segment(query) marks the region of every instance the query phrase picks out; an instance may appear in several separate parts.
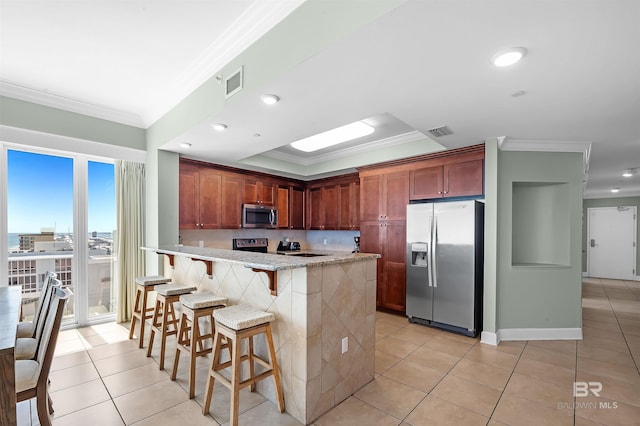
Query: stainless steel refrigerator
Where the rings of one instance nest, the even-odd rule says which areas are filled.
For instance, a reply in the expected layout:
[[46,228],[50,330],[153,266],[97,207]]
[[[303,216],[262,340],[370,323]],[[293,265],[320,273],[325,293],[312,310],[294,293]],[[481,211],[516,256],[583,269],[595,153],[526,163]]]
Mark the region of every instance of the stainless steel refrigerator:
[[475,200],[411,204],[407,206],[407,238],[406,311],[409,321],[442,328],[472,336],[476,336],[482,329],[483,253],[484,204]]

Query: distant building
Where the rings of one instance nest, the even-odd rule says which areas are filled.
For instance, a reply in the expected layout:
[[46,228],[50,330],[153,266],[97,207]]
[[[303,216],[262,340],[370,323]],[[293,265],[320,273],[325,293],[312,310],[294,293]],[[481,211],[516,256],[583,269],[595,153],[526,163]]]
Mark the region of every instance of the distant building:
[[93,231],[92,234],[92,238],[96,238],[98,233],[96,232],[98,231]]
[[19,234],[19,250],[24,251],[34,250],[36,242],[54,242],[54,231],[46,231],[36,234]]

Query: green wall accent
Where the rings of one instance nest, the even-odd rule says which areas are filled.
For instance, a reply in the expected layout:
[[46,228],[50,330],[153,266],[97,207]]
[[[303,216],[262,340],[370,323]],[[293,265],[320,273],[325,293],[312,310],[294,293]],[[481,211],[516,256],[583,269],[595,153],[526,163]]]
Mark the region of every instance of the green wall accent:
[[124,147],[142,150],[146,150],[146,130],[139,128],[45,106],[16,99],[0,96],[0,124],[12,127],[98,142]]
[[498,173],[498,164],[499,152],[496,138],[485,140],[485,202],[484,269],[483,314],[483,331],[492,333],[496,333],[498,320],[496,307],[498,298],[497,289],[497,271],[498,249],[497,243],[498,225],[498,182],[499,178]]
[[[581,255],[582,177],[583,153],[521,152],[502,151],[499,156],[498,209],[498,224],[497,293],[499,297],[497,307],[498,329],[538,328],[542,329],[565,328],[581,328]],[[563,236],[555,236],[551,238],[569,238],[568,266],[536,263],[532,265],[513,265],[512,259],[514,230],[517,236],[520,230],[512,227],[537,226],[542,230],[555,225],[551,222],[560,215],[566,215],[567,231]],[[513,192],[514,182],[547,183],[565,183],[567,200],[564,206],[546,205],[546,209],[554,210],[562,209],[550,215],[540,217],[543,210],[539,208],[529,213],[513,203]],[[514,210],[519,217],[514,224]],[[527,220],[526,214],[537,215]],[[528,244],[518,240],[515,244]]]
[[[587,230],[588,221],[587,208],[604,207],[631,206],[636,206],[636,215],[640,213],[640,197],[621,197],[617,198],[593,199],[583,199],[583,215],[582,238],[582,271],[587,272],[587,245],[588,239]],[[640,251],[637,246],[640,241],[640,226],[637,225],[636,228],[637,233],[636,238],[636,276],[640,276]],[[638,223],[636,216],[636,224]]]

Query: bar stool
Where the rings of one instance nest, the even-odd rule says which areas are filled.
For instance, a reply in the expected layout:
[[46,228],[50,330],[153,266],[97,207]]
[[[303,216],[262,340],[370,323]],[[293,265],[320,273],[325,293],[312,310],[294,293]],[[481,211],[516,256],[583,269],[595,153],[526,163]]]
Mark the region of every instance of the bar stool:
[[[279,412],[284,412],[284,399],[274,346],[270,324],[276,317],[271,313],[260,311],[249,305],[237,305],[215,310],[213,314],[215,321],[215,331],[212,363],[209,371],[203,408],[204,416],[209,412],[213,393],[215,379],[230,390],[231,397],[230,406],[230,422],[231,426],[237,426],[238,422],[239,394],[241,389],[250,386],[251,391],[255,391],[255,383],[273,375]],[[268,361],[260,357],[253,352],[253,336],[265,333],[269,357]],[[231,353],[231,360],[226,362],[220,362],[221,349],[224,347],[223,338],[230,347]],[[242,361],[249,361],[249,378],[242,380],[241,376],[242,370],[241,365]],[[248,339],[248,354],[241,355],[241,346],[242,339]],[[228,379],[218,371],[231,367],[231,380]],[[268,369],[256,375],[254,361]]]
[[161,347],[159,365],[160,370],[164,370],[164,365],[167,337],[171,335],[176,335],[178,331],[178,317],[176,319],[174,303],[179,302],[179,296],[190,293],[197,289],[193,286],[185,286],[180,284],[170,283],[168,284],[156,285],[155,289],[157,294],[155,306],[152,318],[149,342],[146,356],[150,358],[152,350],[155,334],[159,332],[161,339]]
[[[189,399],[195,397],[195,380],[196,358],[204,356],[212,352],[212,346],[205,347],[204,342],[213,338],[214,323],[213,314],[214,310],[225,307],[228,298],[219,297],[212,293],[206,292],[204,293],[198,293],[186,294],[179,297],[182,308],[181,318],[177,338],[177,344],[171,380],[175,380],[177,373],[180,357],[180,352],[183,351],[189,355]],[[202,318],[208,318],[211,327],[211,331],[205,334],[201,331],[199,320]]]
[[153,308],[147,306],[148,295],[152,290],[153,292],[155,285],[169,283],[172,279],[157,275],[153,276],[142,276],[136,278],[136,294],[129,335],[129,339],[132,339],[134,335],[136,320],[140,321],[139,349],[143,347],[144,339],[144,335],[146,320],[152,318]]

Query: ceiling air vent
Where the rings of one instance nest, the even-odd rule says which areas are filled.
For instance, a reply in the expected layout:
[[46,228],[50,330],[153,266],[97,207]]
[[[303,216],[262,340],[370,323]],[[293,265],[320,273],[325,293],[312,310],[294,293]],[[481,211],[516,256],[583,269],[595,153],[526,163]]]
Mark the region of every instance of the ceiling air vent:
[[450,135],[454,133],[446,126],[440,126],[442,127],[433,128],[428,130],[428,131],[432,136],[436,137],[440,137]]
[[230,97],[241,90],[242,90],[243,86],[243,67],[241,67],[225,79],[225,99]]

